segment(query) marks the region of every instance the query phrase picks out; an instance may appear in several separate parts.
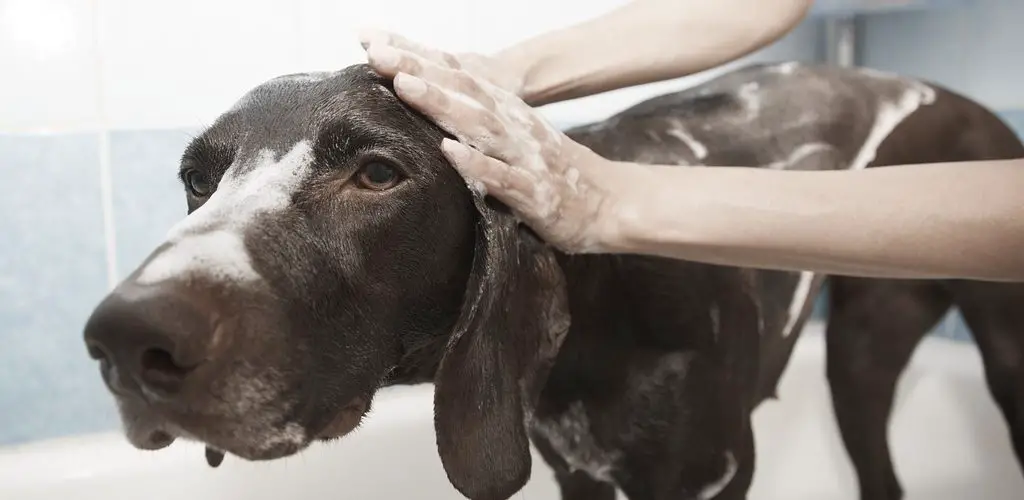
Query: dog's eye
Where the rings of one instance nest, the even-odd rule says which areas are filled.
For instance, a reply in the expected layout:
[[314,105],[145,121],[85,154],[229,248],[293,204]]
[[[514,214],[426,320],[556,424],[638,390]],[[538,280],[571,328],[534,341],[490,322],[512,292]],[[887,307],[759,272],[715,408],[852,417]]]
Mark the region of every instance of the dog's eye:
[[389,189],[397,185],[400,180],[400,173],[396,168],[382,162],[374,161],[366,164],[359,171],[357,177],[359,185],[365,189],[380,190],[384,190]]
[[183,176],[184,182],[187,188],[192,195],[198,197],[206,197],[212,192],[212,184],[206,175],[195,170],[189,170]]

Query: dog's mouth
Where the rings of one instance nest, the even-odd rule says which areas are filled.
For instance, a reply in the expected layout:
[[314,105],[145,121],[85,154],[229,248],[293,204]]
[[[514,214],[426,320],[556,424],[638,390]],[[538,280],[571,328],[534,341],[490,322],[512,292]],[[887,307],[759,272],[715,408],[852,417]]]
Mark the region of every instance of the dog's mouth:
[[205,459],[209,466],[216,468],[222,463],[226,455],[234,455],[247,460],[270,460],[288,457],[302,451],[314,441],[327,441],[343,437],[358,427],[369,408],[369,398],[358,396],[345,406],[317,432],[310,432],[296,423],[287,423],[272,430],[256,429],[243,423],[233,425],[213,420],[189,419],[188,425],[181,425],[156,414],[148,407],[121,408],[125,423],[125,433],[128,440],[134,447],[144,450],[158,450],[168,447],[180,438],[205,444]]

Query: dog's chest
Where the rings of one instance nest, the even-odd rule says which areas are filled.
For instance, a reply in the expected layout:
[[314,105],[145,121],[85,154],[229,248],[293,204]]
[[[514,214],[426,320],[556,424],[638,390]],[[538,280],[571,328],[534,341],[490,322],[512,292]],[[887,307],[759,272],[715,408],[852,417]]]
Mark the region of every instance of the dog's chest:
[[607,482],[613,482],[612,473],[622,456],[621,452],[604,448],[595,439],[590,420],[582,403],[578,401],[569,405],[568,409],[559,414],[533,419],[530,426],[539,436],[547,441],[551,447],[566,463],[571,471],[584,471],[594,479]]

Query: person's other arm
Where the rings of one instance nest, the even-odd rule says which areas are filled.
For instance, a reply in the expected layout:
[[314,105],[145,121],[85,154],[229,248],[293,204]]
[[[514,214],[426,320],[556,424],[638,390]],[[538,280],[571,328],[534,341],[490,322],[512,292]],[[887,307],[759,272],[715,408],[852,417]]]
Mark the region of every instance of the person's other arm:
[[[439,64],[462,68],[518,96],[529,104],[536,106],[590,95],[620,88],[682,77],[712,68],[749,54],[781,38],[801,21],[812,4],[813,0],[633,0],[625,5],[582,23],[534,37],[490,56],[472,53],[452,55],[424,46],[393,33],[369,30],[359,34],[363,45],[390,46],[416,53]],[[387,68],[378,65],[377,70],[386,72]]]
[[620,88],[681,77],[709,69],[742,57],[772,43],[793,29],[805,16],[814,0],[636,0],[591,20],[526,40],[495,55],[495,63],[523,75],[522,89],[518,93],[523,100],[534,106],[586,96]]

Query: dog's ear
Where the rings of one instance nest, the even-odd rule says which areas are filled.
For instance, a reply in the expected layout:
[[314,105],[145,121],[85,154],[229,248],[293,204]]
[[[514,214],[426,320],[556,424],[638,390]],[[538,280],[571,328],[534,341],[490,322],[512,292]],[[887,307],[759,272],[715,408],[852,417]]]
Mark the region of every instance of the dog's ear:
[[505,500],[520,490],[529,479],[532,465],[526,421],[569,326],[569,319],[564,277],[552,250],[521,231],[512,215],[488,206],[482,196],[473,194],[479,216],[476,231],[476,250],[461,314],[447,345],[435,378],[435,423],[440,457],[450,481],[460,493],[472,500]]

